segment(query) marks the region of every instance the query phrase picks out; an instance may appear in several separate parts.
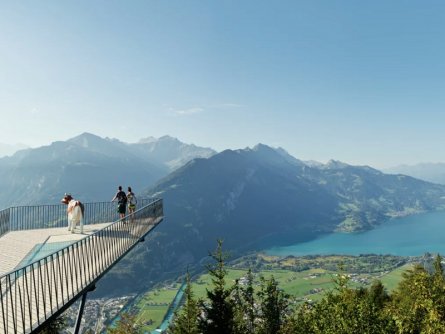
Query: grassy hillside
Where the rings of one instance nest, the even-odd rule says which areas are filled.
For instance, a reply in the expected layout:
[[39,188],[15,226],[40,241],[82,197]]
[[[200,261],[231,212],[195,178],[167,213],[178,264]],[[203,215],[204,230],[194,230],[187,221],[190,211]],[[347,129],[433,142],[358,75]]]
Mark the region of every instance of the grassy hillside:
[[408,263],[386,274],[380,278],[380,279],[388,291],[391,291],[395,289],[400,281],[403,273],[404,272],[412,268],[413,264],[409,263]]

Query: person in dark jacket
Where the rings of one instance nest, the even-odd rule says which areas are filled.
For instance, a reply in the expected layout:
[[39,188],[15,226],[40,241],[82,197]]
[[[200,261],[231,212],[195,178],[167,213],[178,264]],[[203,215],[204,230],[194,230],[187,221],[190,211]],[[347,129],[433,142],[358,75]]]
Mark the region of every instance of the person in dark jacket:
[[121,220],[122,219],[125,217],[126,211],[127,197],[124,191],[122,191],[122,186],[119,186],[118,189],[117,193],[115,195],[112,200],[112,202],[117,200],[118,202],[118,212],[120,216]]

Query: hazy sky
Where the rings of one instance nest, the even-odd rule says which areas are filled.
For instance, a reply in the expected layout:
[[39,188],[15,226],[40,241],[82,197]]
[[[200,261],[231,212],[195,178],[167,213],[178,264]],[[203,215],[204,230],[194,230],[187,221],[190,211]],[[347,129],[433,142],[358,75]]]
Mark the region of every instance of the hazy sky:
[[356,1],[319,1],[203,0],[85,1],[43,0],[39,1],[1,1],[0,6],[0,143],[24,143],[35,147],[59,140],[65,140],[86,131],[131,142],[150,136],[172,135],[183,141],[220,150],[250,146],[259,142],[284,148],[297,158],[324,161],[334,159],[352,163],[383,167],[407,163],[445,161],[445,1]]

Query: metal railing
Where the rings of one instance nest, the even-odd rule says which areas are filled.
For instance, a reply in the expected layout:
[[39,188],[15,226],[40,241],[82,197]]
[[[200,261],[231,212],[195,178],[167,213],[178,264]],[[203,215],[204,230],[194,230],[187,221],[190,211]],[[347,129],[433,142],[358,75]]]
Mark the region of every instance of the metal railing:
[[[153,229],[163,218],[163,204],[161,199],[150,200],[149,202],[124,220],[119,220],[87,237],[19,269],[6,274],[0,277],[0,333],[8,334],[17,333],[30,333],[37,332],[43,324],[61,313],[80,297],[90,290],[101,277]],[[16,212],[2,210],[0,214],[0,222],[8,220]],[[97,217],[96,222],[100,220],[97,214],[92,212],[93,208],[101,210],[99,205],[91,205],[89,217]],[[55,221],[66,226],[48,214],[51,224]],[[20,227],[40,228],[30,224],[25,224]],[[103,214],[109,213],[109,208],[103,208]],[[21,226],[12,224],[15,229]],[[48,213],[43,213],[37,210],[43,216]]]
[[[62,204],[54,205],[18,206],[0,211],[0,236],[10,231],[37,229],[60,227],[64,227],[68,225],[66,210],[66,205]],[[84,225],[97,224],[115,221],[119,218],[116,202],[94,202],[92,203],[84,203],[85,208],[84,217]],[[138,199],[138,207],[145,207],[156,199]]]

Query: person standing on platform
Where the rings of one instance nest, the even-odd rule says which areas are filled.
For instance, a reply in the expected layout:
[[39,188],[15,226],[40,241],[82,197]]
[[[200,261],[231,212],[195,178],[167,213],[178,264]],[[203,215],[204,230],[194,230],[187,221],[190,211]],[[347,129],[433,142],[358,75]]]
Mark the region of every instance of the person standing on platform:
[[63,204],[67,205],[68,225],[68,231],[71,231],[71,233],[75,233],[75,229],[78,224],[80,228],[80,233],[83,234],[84,216],[84,204],[79,201],[74,199],[69,193],[66,193],[61,201]]
[[133,215],[136,209],[137,199],[134,193],[132,192],[132,188],[130,187],[128,187],[128,191],[126,195],[127,197],[128,209],[131,221],[133,221],[134,218]]
[[124,191],[122,191],[122,186],[119,186],[116,195],[113,197],[112,202],[116,201],[117,199],[118,203],[118,208],[117,210],[123,222],[123,220],[124,216],[125,218],[126,211],[127,197]]

